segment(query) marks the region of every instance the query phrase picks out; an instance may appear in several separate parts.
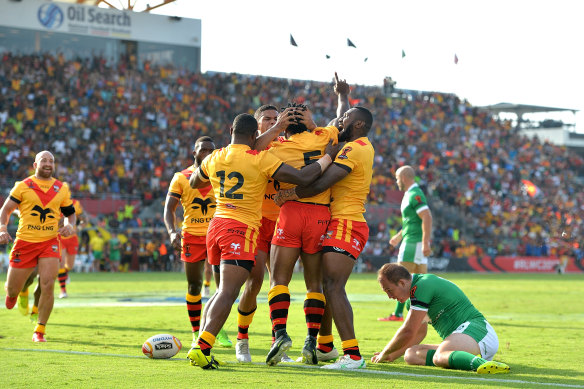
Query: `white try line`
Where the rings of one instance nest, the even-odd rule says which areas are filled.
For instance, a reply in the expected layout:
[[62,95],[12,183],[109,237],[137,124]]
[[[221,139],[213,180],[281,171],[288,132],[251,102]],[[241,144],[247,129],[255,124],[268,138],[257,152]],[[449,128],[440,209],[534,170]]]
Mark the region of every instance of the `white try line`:
[[[372,375],[381,375],[406,377],[427,378],[451,380],[465,380],[479,382],[495,382],[505,384],[522,384],[569,388],[584,388],[584,385],[556,383],[551,382],[549,383],[521,380],[490,378],[454,376],[443,375],[421,374],[373,370],[361,369],[356,370],[348,370],[353,373]],[[55,353],[90,356],[99,356],[140,359],[148,359],[147,357],[138,355],[131,355],[104,353],[85,352],[75,351],[43,349],[7,348],[0,348],[1,350],[10,351],[40,352]],[[298,365],[282,364],[279,368],[301,368],[316,369],[320,367],[316,366]],[[177,361],[185,363],[186,359],[177,357],[158,361]],[[225,362],[228,364],[238,365],[240,363],[234,362]],[[253,363],[254,365],[265,366],[265,363]]]

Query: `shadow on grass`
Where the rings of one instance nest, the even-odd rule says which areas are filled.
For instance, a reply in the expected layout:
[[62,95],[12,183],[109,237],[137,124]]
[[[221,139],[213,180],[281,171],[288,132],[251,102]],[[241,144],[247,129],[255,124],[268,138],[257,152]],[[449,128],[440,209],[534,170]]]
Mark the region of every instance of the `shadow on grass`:
[[[152,327],[121,326],[117,325],[110,325],[97,322],[90,324],[79,324],[65,323],[51,322],[51,326],[58,327],[86,328],[98,331],[106,330],[140,332],[149,333],[153,331]],[[167,328],[165,329],[156,329],[157,333],[163,334],[164,333],[170,333],[177,332],[176,328],[171,329]]]

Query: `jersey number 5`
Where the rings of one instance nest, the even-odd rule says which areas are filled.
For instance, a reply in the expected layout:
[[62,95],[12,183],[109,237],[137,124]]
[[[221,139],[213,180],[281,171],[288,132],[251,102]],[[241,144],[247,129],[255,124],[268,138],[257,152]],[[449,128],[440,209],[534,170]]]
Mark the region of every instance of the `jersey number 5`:
[[235,193],[238,189],[242,187],[244,183],[244,178],[241,173],[234,171],[228,174],[227,177],[230,181],[235,179],[238,181],[230,189],[225,192],[225,171],[217,171],[216,175],[220,180],[220,197],[223,197],[231,199],[243,199],[243,194],[239,193]]

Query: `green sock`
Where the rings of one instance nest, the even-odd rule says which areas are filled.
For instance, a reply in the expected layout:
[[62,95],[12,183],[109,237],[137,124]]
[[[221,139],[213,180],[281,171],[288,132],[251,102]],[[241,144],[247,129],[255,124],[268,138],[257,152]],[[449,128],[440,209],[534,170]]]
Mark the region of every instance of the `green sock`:
[[396,305],[396,310],[395,308],[394,315],[397,316],[401,317],[403,316],[403,312],[405,305],[405,303],[402,303],[398,301]]
[[488,360],[476,356],[470,353],[462,351],[454,351],[450,354],[448,362],[450,368],[461,370],[471,370],[476,371],[477,368]]
[[433,362],[433,358],[437,350],[433,350],[431,349],[427,351],[425,366],[435,366],[435,364]]

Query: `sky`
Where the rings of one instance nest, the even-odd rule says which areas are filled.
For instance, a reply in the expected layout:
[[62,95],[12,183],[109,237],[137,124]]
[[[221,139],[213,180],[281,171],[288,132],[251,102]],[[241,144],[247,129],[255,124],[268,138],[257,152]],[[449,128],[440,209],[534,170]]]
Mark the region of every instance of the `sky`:
[[[559,118],[577,124],[578,131],[584,131],[584,27],[582,20],[584,1],[578,0],[531,1],[513,0],[432,1],[394,0],[297,0],[290,2],[259,0],[179,0],[152,12],[202,20],[201,71],[235,72],[298,79],[330,81],[335,71],[351,84],[382,85],[384,77],[391,76],[398,88],[455,93],[476,106],[505,102],[575,109],[583,112],[562,114]],[[291,33],[299,47],[289,44]],[[136,10],[145,5],[146,1],[138,0]],[[355,44],[356,48],[347,46],[347,37]],[[151,5],[158,4],[159,0],[150,0]],[[459,64],[454,63],[455,54]]]

